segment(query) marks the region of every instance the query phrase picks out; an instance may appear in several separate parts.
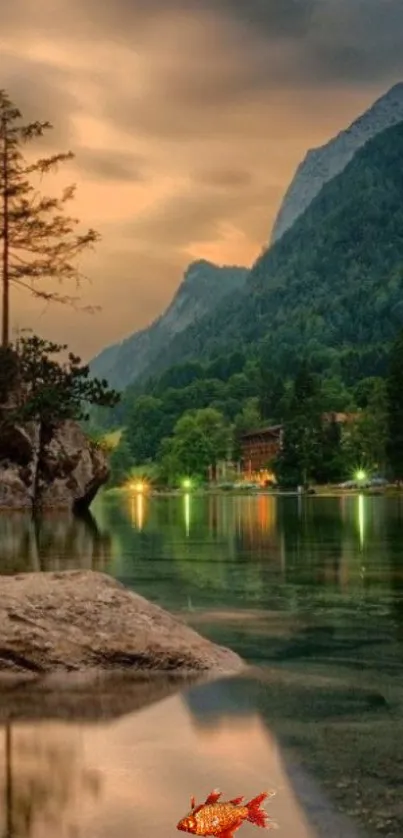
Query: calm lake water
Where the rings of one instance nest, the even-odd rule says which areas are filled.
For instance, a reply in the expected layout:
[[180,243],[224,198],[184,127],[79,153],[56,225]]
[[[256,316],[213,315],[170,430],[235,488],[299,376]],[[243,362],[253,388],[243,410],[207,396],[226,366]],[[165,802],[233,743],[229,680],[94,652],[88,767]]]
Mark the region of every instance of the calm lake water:
[[[268,805],[285,838],[335,837],[359,834],[401,838],[403,830],[403,498],[361,497],[330,498],[218,497],[145,498],[140,496],[122,501],[99,499],[93,506],[93,517],[79,521],[54,514],[35,524],[20,514],[0,516],[0,556],[2,573],[84,567],[105,571],[150,599],[176,613],[211,639],[231,646],[253,664],[265,667],[257,679],[231,679],[177,693],[135,712],[111,713],[109,720],[80,716],[80,709],[67,721],[46,709],[35,708],[35,720],[13,721],[10,739],[4,735],[3,787],[7,786],[6,738],[13,765],[13,836],[117,836],[176,834],[175,823],[186,810],[190,793],[200,798],[218,784],[230,795],[252,795],[270,786],[278,793]],[[252,826],[241,829],[246,838],[259,834]]]

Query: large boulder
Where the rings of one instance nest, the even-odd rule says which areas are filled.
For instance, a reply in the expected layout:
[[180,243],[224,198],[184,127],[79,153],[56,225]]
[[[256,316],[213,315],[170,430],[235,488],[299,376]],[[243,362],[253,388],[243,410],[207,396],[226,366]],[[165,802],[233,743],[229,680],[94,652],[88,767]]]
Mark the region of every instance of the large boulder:
[[126,589],[118,582],[103,574],[90,571],[68,571],[57,573],[31,573],[2,578],[0,604],[0,671],[19,674],[28,673],[39,675],[67,672],[159,671],[189,673],[205,673],[213,671],[230,672],[243,669],[243,661],[233,652],[212,643],[159,607]]
[[88,508],[100,487],[106,483],[109,475],[109,467],[105,453],[98,445],[87,438],[78,423],[68,420],[58,425],[50,435],[48,440],[42,447],[39,465],[37,497],[37,506],[44,508],[59,507],[78,510]]
[[45,429],[35,422],[20,425],[12,421],[11,416],[3,407],[0,417],[0,508],[23,509],[39,509],[58,508],[68,510],[83,510],[88,508],[100,487],[106,483],[109,475],[108,460],[103,450],[86,437],[78,423],[71,420],[65,421],[52,428]]
[[39,444],[40,428],[38,423],[32,422],[22,426],[13,423],[3,410],[0,420],[0,508],[31,509],[35,499],[37,470],[39,457]]

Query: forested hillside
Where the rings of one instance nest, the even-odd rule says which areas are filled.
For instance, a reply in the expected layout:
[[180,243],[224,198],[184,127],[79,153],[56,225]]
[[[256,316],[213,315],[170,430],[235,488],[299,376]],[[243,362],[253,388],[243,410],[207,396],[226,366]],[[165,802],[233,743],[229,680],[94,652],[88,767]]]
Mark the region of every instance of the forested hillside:
[[234,349],[251,352],[264,340],[273,370],[286,376],[303,353],[319,371],[327,370],[329,375],[340,373],[348,383],[365,376],[382,373],[390,343],[403,323],[403,123],[389,129],[368,142],[357,154],[343,172],[326,185],[304,214],[282,238],[259,258],[250,273],[245,287],[218,305],[214,313],[204,317],[175,337],[154,362],[154,373],[186,359],[207,359]]
[[321,147],[309,150],[297,170],[285,194],[272,231],[271,244],[279,239],[295,222],[319,192],[323,185],[341,172],[357,152],[368,140],[403,120],[403,83],[398,83],[373,103],[369,109],[354,120],[354,122]]
[[120,343],[105,348],[90,364],[91,374],[107,379],[110,385],[122,390],[140,378],[148,375],[153,367],[154,359],[163,354],[173,338],[189,326],[213,310],[222,299],[240,289],[245,282],[248,272],[247,268],[234,266],[219,266],[205,260],[199,260],[189,265],[184,275],[183,280],[170,304],[164,313],[148,327],[131,335]]

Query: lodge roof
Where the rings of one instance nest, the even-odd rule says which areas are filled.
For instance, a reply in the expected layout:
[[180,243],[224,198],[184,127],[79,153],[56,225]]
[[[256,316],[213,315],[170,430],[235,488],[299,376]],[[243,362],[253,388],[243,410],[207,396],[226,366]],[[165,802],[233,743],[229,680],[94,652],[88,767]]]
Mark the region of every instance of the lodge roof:
[[281,431],[283,426],[280,424],[276,425],[270,426],[264,428],[256,429],[242,434],[240,438],[243,440],[259,436],[264,436],[277,437]]

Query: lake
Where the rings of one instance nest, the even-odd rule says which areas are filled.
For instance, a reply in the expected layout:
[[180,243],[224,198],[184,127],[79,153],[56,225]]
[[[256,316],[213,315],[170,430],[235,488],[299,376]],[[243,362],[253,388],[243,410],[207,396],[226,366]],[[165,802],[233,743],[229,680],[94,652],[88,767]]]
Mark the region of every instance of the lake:
[[[202,797],[218,784],[230,795],[253,795],[271,786],[278,792],[267,807],[279,823],[279,837],[305,838],[361,835],[403,836],[403,519],[403,498],[368,497],[302,498],[269,496],[148,498],[140,495],[123,500],[100,498],[93,504],[93,516],[80,520],[55,514],[35,523],[20,514],[0,516],[1,572],[86,568],[108,572],[138,592],[174,612],[214,641],[228,645],[264,670],[255,678],[225,680],[170,695],[155,704],[107,719],[41,717],[12,724],[15,836],[41,838],[46,835],[126,836],[175,832],[175,823],[186,811],[190,794]],[[255,827],[243,826],[240,836],[259,835]],[[26,812],[23,826],[17,820],[16,810]],[[30,780],[29,765],[42,767]],[[60,780],[49,766],[60,764]]]

